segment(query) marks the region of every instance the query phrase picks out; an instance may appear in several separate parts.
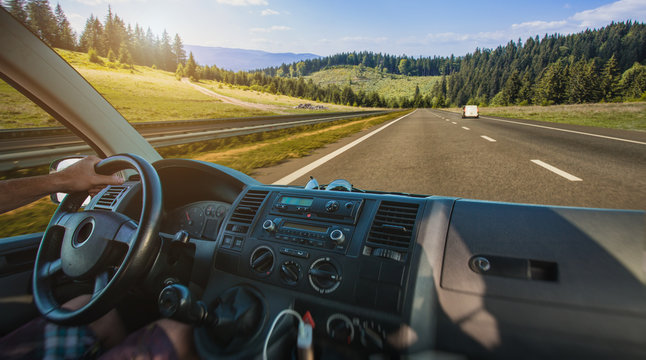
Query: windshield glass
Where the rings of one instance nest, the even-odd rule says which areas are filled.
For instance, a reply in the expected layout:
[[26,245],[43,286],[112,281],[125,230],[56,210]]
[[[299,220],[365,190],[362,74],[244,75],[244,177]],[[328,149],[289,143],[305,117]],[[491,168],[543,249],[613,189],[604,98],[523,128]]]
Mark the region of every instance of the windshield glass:
[[[613,0],[527,3],[508,1],[490,3],[407,1],[306,2],[261,0],[173,1],[68,1],[4,1],[4,8],[22,22],[67,61],[141,133],[164,158],[189,158],[218,163],[242,171],[265,183],[304,186],[312,175],[322,186],[343,178],[356,189],[555,205],[631,209],[646,209],[646,3]],[[16,129],[60,127],[58,123],[3,81],[0,85],[0,126],[7,137],[16,135]],[[5,152],[4,178],[41,172],[44,164],[17,165],[11,154],[34,150],[26,147]],[[188,134],[180,141],[167,139],[174,134]]]

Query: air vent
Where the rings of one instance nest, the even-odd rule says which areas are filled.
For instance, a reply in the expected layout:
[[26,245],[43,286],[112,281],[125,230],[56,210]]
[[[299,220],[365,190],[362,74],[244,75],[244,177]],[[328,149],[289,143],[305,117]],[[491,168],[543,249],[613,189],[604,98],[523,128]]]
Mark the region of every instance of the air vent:
[[[249,190],[237,206],[232,215],[230,221],[248,225],[252,223],[255,216],[260,206],[266,197],[268,193],[267,191]],[[247,226],[237,226],[230,224],[229,227],[235,226],[235,227],[240,230],[235,232],[245,232],[246,234]],[[233,228],[229,229],[233,231]]]
[[[400,203],[383,201],[380,206],[374,219],[367,241],[370,246],[386,246],[390,249],[400,250],[407,250],[410,245],[418,210],[418,204],[406,203]],[[381,249],[380,253],[387,249]]]
[[127,186],[110,186],[107,190],[96,203],[95,208],[100,208],[105,209],[112,210],[118,199],[128,188]]

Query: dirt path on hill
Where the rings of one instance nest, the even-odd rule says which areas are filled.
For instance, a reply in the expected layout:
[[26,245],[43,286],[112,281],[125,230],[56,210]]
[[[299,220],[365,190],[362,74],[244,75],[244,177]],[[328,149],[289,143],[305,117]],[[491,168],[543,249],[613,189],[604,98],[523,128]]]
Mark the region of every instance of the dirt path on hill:
[[193,87],[197,90],[205,95],[216,98],[225,103],[250,108],[267,111],[275,112],[281,114],[285,114],[284,109],[280,106],[264,104],[254,103],[248,102],[227,96],[219,94],[211,90],[205,88],[197,84],[193,83],[187,78],[182,78],[182,82],[186,83]]

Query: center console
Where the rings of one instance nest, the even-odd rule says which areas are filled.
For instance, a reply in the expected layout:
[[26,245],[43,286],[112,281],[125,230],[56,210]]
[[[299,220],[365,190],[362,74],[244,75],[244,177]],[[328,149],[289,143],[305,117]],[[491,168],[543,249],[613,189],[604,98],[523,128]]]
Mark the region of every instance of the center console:
[[[279,312],[287,308],[294,309],[302,315],[308,314],[317,325],[314,331],[317,345],[329,342],[356,349],[363,354],[368,349],[381,352],[387,345],[388,334],[397,331],[408,315],[406,303],[410,303],[411,293],[409,284],[411,256],[422,202],[414,198],[406,202],[389,202],[378,196],[368,194],[265,187],[256,187],[247,191],[233,207],[219,234],[214,261],[214,270],[204,296],[206,306],[220,306],[222,294],[232,287],[246,287],[261,296],[267,315],[259,326],[264,329],[260,337],[265,336],[270,323]],[[257,345],[259,341],[249,339],[247,346]]]

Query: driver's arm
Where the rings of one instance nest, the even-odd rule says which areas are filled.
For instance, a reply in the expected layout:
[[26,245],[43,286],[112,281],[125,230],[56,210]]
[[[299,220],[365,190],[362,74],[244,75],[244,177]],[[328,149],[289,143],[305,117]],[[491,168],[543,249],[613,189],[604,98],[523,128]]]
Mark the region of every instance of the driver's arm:
[[94,167],[101,159],[94,156],[88,156],[67,168],[59,172],[46,175],[0,181],[0,214],[30,203],[52,193],[59,192],[69,193],[86,191],[93,195],[99,192],[105,185],[119,185],[123,183],[123,179],[116,175],[107,176],[105,175],[100,175],[95,172]]

